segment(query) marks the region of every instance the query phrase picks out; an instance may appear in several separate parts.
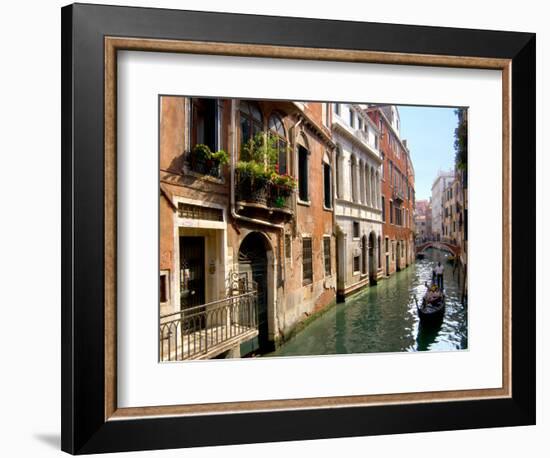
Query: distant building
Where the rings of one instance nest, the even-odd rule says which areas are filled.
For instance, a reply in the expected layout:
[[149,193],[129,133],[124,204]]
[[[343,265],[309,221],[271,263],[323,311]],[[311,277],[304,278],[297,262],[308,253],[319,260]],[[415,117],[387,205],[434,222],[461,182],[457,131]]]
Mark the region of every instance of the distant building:
[[449,171],[445,172],[439,171],[437,177],[436,177],[432,186],[432,196],[431,200],[432,206],[432,236],[434,240],[439,241],[443,239],[445,230],[444,226],[445,222],[444,206],[445,202],[445,191],[454,179],[454,171]]
[[381,197],[383,229],[382,254],[382,271],[387,276],[410,265],[415,260],[414,222],[415,190],[414,186],[415,180],[414,170],[406,140],[401,139],[400,132],[400,120],[398,108],[393,105],[385,105],[381,106],[371,106],[367,109],[369,115],[376,125],[380,133],[380,147],[382,162],[382,170]]
[[415,224],[416,244],[432,240],[432,214],[431,199],[429,200],[420,200],[416,201],[416,206],[414,215]]

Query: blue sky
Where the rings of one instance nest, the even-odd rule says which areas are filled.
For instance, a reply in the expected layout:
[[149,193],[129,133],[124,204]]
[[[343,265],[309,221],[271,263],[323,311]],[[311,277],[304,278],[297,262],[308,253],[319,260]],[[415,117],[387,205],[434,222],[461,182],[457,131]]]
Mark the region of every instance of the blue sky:
[[401,138],[407,140],[415,172],[415,182],[416,200],[428,199],[431,195],[431,187],[438,171],[454,169],[454,133],[458,120],[453,108],[441,107],[428,107],[398,106],[401,123]]

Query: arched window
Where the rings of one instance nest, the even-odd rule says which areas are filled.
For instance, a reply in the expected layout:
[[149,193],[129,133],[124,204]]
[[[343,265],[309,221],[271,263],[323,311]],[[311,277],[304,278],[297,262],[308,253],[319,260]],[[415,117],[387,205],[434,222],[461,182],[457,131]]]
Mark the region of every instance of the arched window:
[[370,195],[370,189],[371,185],[370,178],[370,167],[366,163],[364,172],[365,174],[366,187],[365,188],[365,201],[368,206],[372,206]]
[[360,191],[358,194],[359,198],[359,202],[366,203],[365,196],[365,165],[363,161],[359,161],[359,179]]
[[240,105],[240,116],[241,138],[241,144],[248,141],[258,133],[263,131],[263,121],[262,114],[256,102],[242,101]]
[[379,173],[377,170],[376,174],[375,183],[376,189],[375,193],[376,197],[376,201],[374,207],[376,208],[380,208],[380,191],[381,185]]
[[287,174],[287,143],[285,130],[284,125],[281,118],[278,114],[272,114],[269,119],[268,126],[269,132],[273,135],[277,137],[278,159],[278,169],[280,174]]
[[305,202],[309,202],[309,152],[306,140],[302,134],[298,139],[298,196],[301,201]]
[[357,194],[358,189],[357,188],[357,161],[355,157],[356,156],[352,156],[351,161],[351,183],[352,199],[353,203],[358,201]]
[[343,157],[340,145],[337,145],[336,150],[336,193],[338,198],[342,199],[344,196],[342,184],[343,184],[342,169],[342,165]]

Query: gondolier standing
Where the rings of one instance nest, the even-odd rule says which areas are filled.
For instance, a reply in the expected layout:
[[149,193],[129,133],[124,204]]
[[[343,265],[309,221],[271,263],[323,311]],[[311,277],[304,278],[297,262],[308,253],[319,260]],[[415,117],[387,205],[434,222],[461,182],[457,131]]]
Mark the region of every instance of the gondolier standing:
[[443,290],[443,276],[444,268],[440,261],[438,264],[435,269],[436,277],[436,283],[438,287],[442,290]]

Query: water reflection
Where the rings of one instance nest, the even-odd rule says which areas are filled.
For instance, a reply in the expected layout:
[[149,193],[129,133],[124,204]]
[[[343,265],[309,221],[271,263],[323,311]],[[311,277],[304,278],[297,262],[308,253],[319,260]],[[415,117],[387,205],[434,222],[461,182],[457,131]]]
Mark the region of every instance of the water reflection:
[[[458,269],[453,271],[453,266],[447,262],[448,255],[438,250],[431,249],[426,251],[426,257],[408,268],[381,282],[375,287],[368,288],[347,300],[345,304],[339,304],[316,320],[275,352],[265,356],[285,356],[385,352],[422,351],[447,351],[467,348],[467,306],[461,303],[461,292]],[[433,268],[439,260],[445,266],[444,287],[447,295],[445,315],[440,325],[428,327],[420,325],[415,306],[411,299],[414,295],[420,301],[426,290],[425,282],[430,282]]]

